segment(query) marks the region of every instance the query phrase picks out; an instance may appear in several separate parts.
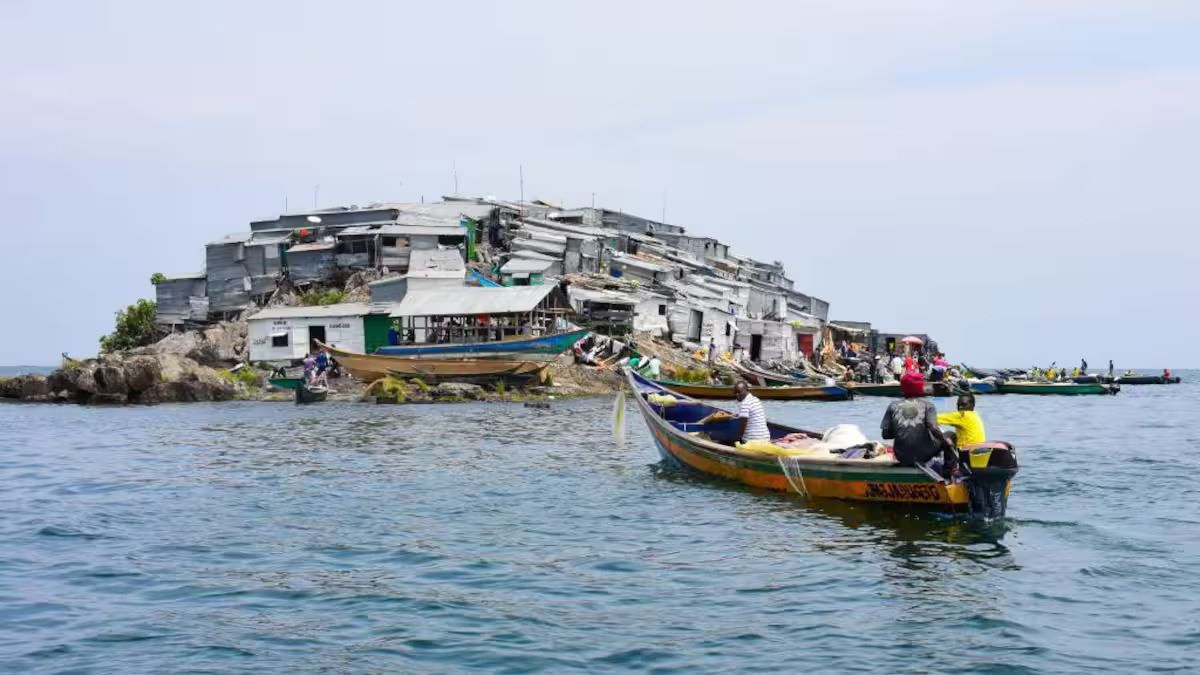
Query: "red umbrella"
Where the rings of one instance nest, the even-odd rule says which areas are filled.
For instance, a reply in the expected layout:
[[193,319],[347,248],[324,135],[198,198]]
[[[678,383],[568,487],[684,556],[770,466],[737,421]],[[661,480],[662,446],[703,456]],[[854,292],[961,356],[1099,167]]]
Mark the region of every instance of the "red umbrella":
[[901,339],[900,342],[906,344],[911,344],[920,346],[924,344],[924,341],[922,339],[915,336],[908,336]]

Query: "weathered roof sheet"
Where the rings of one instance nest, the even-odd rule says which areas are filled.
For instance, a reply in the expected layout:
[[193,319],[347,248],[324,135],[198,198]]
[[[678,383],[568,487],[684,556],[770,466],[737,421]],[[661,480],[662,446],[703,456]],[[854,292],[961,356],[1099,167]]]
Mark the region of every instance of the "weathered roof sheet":
[[341,303],[330,305],[293,307],[289,306],[271,307],[265,308],[248,318],[248,321],[271,319],[298,318],[318,318],[362,316],[373,313],[381,313],[387,311],[388,305],[373,305],[366,303]]
[[315,242],[311,243],[306,243],[293,246],[287,250],[287,253],[296,253],[322,251],[334,248],[335,244],[324,242]]
[[528,312],[536,308],[557,286],[551,285],[516,287],[468,287],[444,289],[410,290],[400,302],[393,305],[390,315],[394,317],[444,315],[448,316]]
[[337,233],[337,237],[372,235],[399,236],[417,236],[421,235],[444,236],[454,236],[465,237],[467,233],[465,229],[457,226],[431,225],[407,225],[397,224],[390,221],[384,223],[358,225],[346,228]]
[[416,249],[411,252],[407,277],[434,278],[462,278],[465,274],[465,264],[458,250],[452,249]]
[[587,288],[573,285],[567,288],[569,297],[573,300],[608,303],[612,304],[635,305],[639,303],[640,299],[634,295],[608,290]]
[[206,272],[196,272],[194,273],[188,273],[172,275],[166,275],[164,281],[189,280],[206,279]]
[[544,272],[554,264],[554,260],[514,257],[507,262],[500,268],[500,272],[510,274],[527,273],[537,273]]

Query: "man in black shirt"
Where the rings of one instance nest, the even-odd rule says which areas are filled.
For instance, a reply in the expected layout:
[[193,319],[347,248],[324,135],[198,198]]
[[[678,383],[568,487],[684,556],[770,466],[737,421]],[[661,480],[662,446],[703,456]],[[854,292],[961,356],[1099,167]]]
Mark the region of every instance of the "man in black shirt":
[[894,452],[901,465],[910,466],[924,464],[941,452],[943,456],[942,476],[949,477],[957,465],[956,453],[953,446],[941,431],[937,421],[937,410],[933,403],[924,398],[924,378],[918,373],[906,373],[901,379],[901,388],[905,398],[891,403],[886,411],[881,424],[883,439],[894,439]]

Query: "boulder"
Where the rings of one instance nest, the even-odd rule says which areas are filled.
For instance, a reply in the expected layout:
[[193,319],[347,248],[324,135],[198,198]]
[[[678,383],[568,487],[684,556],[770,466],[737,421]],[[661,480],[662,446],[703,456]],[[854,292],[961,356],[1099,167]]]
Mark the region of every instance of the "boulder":
[[71,397],[85,397],[95,393],[97,389],[93,374],[94,363],[74,362],[55,371],[47,378],[49,387],[55,391],[66,391]]
[[243,360],[247,354],[247,325],[245,321],[219,323],[202,331],[186,331],[169,335],[153,345],[130,351],[134,355],[160,355],[167,354],[187,357],[203,365],[225,367]]
[[96,393],[87,400],[87,403],[95,405],[121,405],[128,402],[126,394],[112,393]]
[[149,389],[159,384],[162,373],[162,368],[158,358],[144,355],[130,357],[124,362],[124,376],[127,387],[132,392],[141,392]]
[[125,396],[129,390],[125,378],[125,372],[122,364],[118,362],[103,362],[93,372],[97,394]]
[[474,400],[478,400],[484,397],[484,391],[482,387],[474,384],[449,382],[440,384],[433,388],[431,392],[434,398],[442,399],[447,398],[462,398]]

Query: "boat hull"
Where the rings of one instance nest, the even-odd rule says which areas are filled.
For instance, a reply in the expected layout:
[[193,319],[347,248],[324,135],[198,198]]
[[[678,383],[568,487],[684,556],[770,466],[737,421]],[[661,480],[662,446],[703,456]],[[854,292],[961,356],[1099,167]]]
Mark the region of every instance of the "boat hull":
[[1177,375],[1170,378],[1166,378],[1160,375],[1141,375],[1139,376],[1125,376],[1119,377],[1115,380],[1117,384],[1128,385],[1174,384],[1178,384],[1181,380]]
[[294,389],[295,393],[295,402],[298,404],[304,404],[325,401],[328,393],[326,388],[322,387],[311,387],[306,385],[302,385]]
[[1100,384],[1050,383],[1027,382],[1003,382],[999,384],[1000,393],[1007,394],[1040,395],[1108,395],[1116,393],[1120,390],[1118,386]]
[[[836,386],[810,387],[791,386],[751,386],[750,390],[756,397],[766,400],[801,400],[824,401],[842,401],[852,399],[852,393],[847,389]],[[656,384],[693,398],[704,399],[734,399],[734,386],[723,386],[701,385],[668,381],[654,381]]]
[[390,345],[379,347],[373,354],[380,355],[419,358],[445,358],[449,357],[494,358],[535,361],[549,361],[564,352],[590,332],[586,328],[565,333],[545,336],[513,339],[500,341],[457,344],[403,345]]
[[363,354],[329,347],[330,352],[339,363],[358,379],[369,382],[388,376],[407,378],[413,377],[429,381],[447,380],[462,381],[488,381],[500,379],[523,379],[543,376],[547,363],[525,360],[454,358],[423,358],[388,356],[376,354]]
[[659,453],[668,461],[702,474],[765,489],[803,492],[810,497],[929,506],[950,510],[966,510],[969,502],[968,487],[963,483],[949,484],[935,479],[917,468],[884,463],[853,460],[801,461],[801,480],[799,485],[789,477],[780,458],[742,453],[731,447],[696,437],[682,431],[661,416],[640,393],[647,390],[639,387],[639,380],[661,391],[672,392],[628,372],[627,378],[635,394],[635,402],[653,437]]

